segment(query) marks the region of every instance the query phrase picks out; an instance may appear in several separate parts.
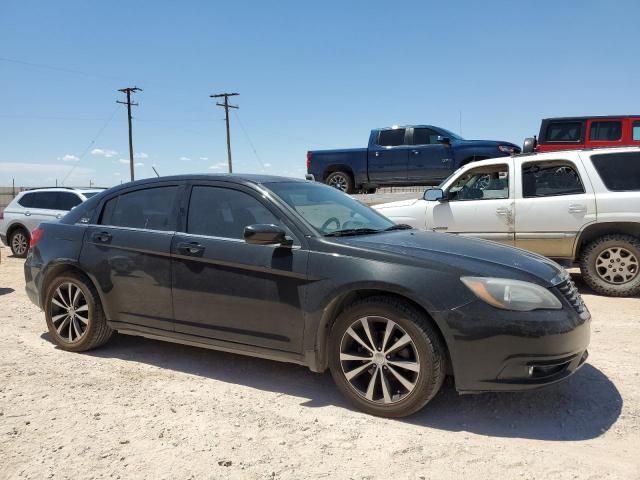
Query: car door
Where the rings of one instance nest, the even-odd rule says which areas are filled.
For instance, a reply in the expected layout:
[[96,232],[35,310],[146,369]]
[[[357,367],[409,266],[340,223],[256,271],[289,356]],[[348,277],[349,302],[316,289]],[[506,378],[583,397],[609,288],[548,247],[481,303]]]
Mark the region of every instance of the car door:
[[171,241],[176,229],[180,196],[185,184],[180,182],[169,182],[137,187],[115,193],[105,199],[97,209],[93,223],[88,225],[80,258],[81,269],[92,273],[99,288],[108,320],[122,326],[136,330],[173,330],[173,312],[171,296]]
[[282,220],[282,216],[273,206],[262,201],[253,189],[221,182],[203,182],[192,185],[188,203],[187,223],[183,232],[176,234],[172,243],[173,300],[175,312],[176,332],[222,341],[298,353],[302,351],[304,320],[301,311],[301,286],[305,285],[308,253],[299,240],[302,236],[289,231],[294,239],[293,247],[247,244],[243,238],[244,227],[254,224],[277,224],[287,229],[291,227]]
[[370,182],[391,183],[407,182],[408,141],[406,128],[392,128],[379,130],[377,136],[370,144],[368,152],[368,174]]
[[476,165],[464,169],[444,186],[444,199],[440,201],[427,201],[427,228],[435,231],[455,233],[467,236],[473,236],[512,245],[514,241],[514,194],[512,178],[513,164],[512,159],[506,159],[499,163]]
[[417,127],[412,129],[411,147],[409,149],[407,168],[407,177],[409,182],[416,183],[432,183],[440,181],[446,178],[451,173],[452,165],[452,161],[451,146],[438,142],[439,133],[432,129],[423,127]]
[[596,204],[592,186],[578,158],[570,155],[523,162],[516,167],[516,175],[521,180],[517,183],[515,213],[516,246],[539,253],[546,256],[560,258],[569,258],[573,256],[573,247],[577,234],[586,225],[596,220]]

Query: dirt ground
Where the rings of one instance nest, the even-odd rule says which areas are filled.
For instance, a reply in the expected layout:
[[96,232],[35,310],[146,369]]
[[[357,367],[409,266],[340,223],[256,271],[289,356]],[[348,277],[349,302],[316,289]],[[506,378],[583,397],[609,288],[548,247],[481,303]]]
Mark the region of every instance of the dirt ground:
[[582,290],[593,317],[589,363],[567,382],[541,390],[518,394],[457,395],[450,381],[426,409],[407,419],[389,420],[368,416],[351,408],[335,389],[329,375],[314,374],[302,367],[116,334],[104,348],[85,354],[67,353],[52,346],[42,314],[25,296],[21,260],[9,257],[5,247],[0,268],[0,478],[81,478],[342,479],[640,479],[640,299],[607,299]]

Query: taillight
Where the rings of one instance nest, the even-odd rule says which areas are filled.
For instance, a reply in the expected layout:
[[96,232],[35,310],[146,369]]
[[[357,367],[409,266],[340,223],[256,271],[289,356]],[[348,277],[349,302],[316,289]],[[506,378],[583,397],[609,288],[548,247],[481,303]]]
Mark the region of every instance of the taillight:
[[30,244],[29,248],[33,248],[39,241],[42,237],[44,233],[44,229],[37,227],[39,228],[37,228],[31,232],[30,243]]
[[308,151],[307,154],[307,173],[310,173],[312,156],[312,152],[310,151]]

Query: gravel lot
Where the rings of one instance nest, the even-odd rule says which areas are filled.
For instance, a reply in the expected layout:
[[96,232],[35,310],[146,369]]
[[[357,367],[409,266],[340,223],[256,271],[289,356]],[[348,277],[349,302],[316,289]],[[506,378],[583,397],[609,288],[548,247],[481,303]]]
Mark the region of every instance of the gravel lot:
[[449,381],[430,405],[409,419],[389,420],[371,417],[351,409],[334,388],[330,376],[315,374],[301,367],[116,334],[106,347],[83,355],[57,350],[49,340],[42,313],[28,301],[23,289],[22,260],[11,258],[4,248],[0,270],[0,478],[205,478],[456,479],[460,478],[539,479],[640,479],[640,299],[606,299],[582,290],[593,315],[591,354],[587,365],[567,382],[531,393],[458,396]]

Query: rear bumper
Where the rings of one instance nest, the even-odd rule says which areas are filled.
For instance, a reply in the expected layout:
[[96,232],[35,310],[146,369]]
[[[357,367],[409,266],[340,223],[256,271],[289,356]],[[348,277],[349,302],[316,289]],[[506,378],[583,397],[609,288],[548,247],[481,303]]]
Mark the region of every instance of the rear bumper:
[[518,312],[499,310],[477,301],[446,313],[446,322],[453,336],[448,343],[457,390],[466,393],[490,391],[516,391],[533,389],[558,382],[568,377],[579,369],[587,359],[587,349],[590,338],[590,315],[587,310],[581,316],[568,304],[561,310],[542,310],[530,312]]
[[41,301],[40,289],[42,282],[42,265],[33,265],[33,256],[30,251],[24,264],[25,286],[25,290],[32,303],[41,308],[42,308]]

